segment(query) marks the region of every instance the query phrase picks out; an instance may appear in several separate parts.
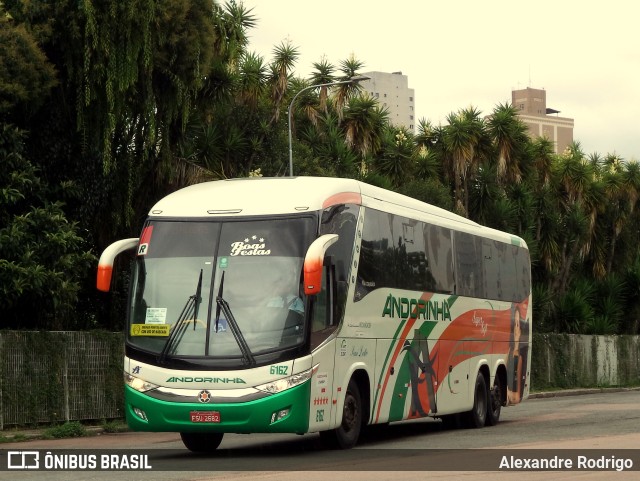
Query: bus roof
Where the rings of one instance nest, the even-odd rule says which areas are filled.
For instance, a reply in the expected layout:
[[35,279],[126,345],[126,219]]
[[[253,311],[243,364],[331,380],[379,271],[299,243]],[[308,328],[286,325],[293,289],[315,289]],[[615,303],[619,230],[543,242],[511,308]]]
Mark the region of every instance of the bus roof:
[[476,233],[508,242],[505,235],[522,246],[526,245],[522,239],[480,225],[468,219],[443,209],[400,194],[352,179],[319,177],[304,177],[288,177],[266,178],[259,177],[213,181],[192,185],[168,195],[156,203],[149,212],[149,216],[154,218],[161,217],[179,218],[190,217],[204,218],[209,217],[275,215],[318,211],[332,205],[344,203],[353,203],[457,229]]

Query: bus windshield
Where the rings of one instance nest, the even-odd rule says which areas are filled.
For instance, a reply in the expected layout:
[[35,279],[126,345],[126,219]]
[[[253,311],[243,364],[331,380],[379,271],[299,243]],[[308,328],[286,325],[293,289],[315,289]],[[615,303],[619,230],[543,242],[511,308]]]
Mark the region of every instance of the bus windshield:
[[141,237],[133,277],[127,335],[127,341],[130,346],[164,358],[238,358],[238,367],[254,361],[254,355],[286,349],[303,344],[306,335],[305,296],[302,287],[302,269],[305,252],[315,236],[317,223],[313,217],[282,218],[233,222],[152,220],[145,225]]

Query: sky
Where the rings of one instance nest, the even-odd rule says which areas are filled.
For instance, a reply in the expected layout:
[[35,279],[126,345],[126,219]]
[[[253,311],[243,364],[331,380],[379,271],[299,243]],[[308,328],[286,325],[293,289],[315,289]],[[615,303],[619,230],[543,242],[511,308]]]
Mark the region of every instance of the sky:
[[401,72],[408,77],[408,85],[415,90],[416,120],[425,119],[436,125],[445,124],[448,113],[472,106],[488,116],[498,104],[511,102],[511,91],[528,87],[546,90],[547,106],[560,111],[559,117],[574,118],[574,140],[579,141],[585,153],[614,153],[627,160],[640,160],[640,14],[640,7],[635,0],[582,1],[570,0],[539,0],[532,2],[517,0],[324,0],[317,2],[298,0],[239,0],[256,16],[257,26],[249,30],[249,50],[260,54],[267,62],[271,61],[274,48],[286,41],[298,48],[299,56],[295,70],[296,76],[308,78],[315,62],[325,59],[336,66],[352,55],[365,64],[362,71]]

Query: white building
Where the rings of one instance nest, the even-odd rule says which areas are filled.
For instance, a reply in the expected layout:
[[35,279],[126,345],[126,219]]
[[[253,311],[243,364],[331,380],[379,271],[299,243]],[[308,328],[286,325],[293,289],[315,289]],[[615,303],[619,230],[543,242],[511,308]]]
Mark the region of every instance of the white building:
[[408,77],[400,72],[387,73],[373,71],[375,72],[364,72],[361,74],[370,77],[370,80],[360,82],[361,87],[368,92],[373,98],[377,99],[380,105],[388,110],[389,114],[389,120],[391,124],[398,127],[402,126],[415,133],[415,94],[414,89],[408,87]]

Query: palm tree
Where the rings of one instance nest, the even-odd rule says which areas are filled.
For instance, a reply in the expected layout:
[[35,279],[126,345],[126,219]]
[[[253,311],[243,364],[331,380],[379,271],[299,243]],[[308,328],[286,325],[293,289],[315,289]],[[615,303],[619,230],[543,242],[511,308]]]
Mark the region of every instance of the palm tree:
[[494,110],[488,121],[488,127],[490,134],[494,141],[497,152],[497,172],[498,178],[501,182],[512,183],[516,183],[520,182],[522,173],[519,163],[521,159],[519,157],[527,140],[526,132],[527,128],[525,124],[519,120],[516,109],[512,106],[508,104],[499,104]]
[[617,156],[611,155],[606,157],[604,161],[606,186],[608,214],[611,223],[610,230],[610,246],[608,252],[606,267],[606,273],[612,272],[613,264],[615,258],[618,239],[634,212],[640,193],[640,166],[636,160],[625,163]]
[[[335,67],[327,61],[326,57],[323,57],[319,62],[313,63],[314,70],[311,75],[311,85],[317,85],[331,83],[336,80],[333,74],[335,70]],[[327,111],[328,87],[326,86],[321,87],[318,95],[319,97],[319,109],[326,113]]]
[[526,237],[531,234],[535,226],[535,217],[534,213],[535,197],[535,193],[528,182],[523,182],[509,185],[506,189],[507,197],[512,203],[517,220],[514,232],[522,237]]
[[375,157],[374,164],[376,172],[386,176],[390,179],[393,185],[397,187],[412,177],[414,165],[412,153],[413,153],[413,145],[412,134],[404,128],[389,127],[385,129],[383,145],[380,154]]
[[[595,254],[602,252],[601,244],[604,238],[598,234],[598,216],[606,204],[604,196],[603,183],[597,167],[585,156],[578,143],[573,143],[555,162],[552,169],[553,183],[556,187],[558,195],[558,200],[556,211],[560,216],[563,228],[560,238],[560,256],[558,262],[558,271],[551,285],[553,292],[564,293],[568,287],[571,270],[575,260],[587,258],[594,247],[594,242],[598,244],[595,249]],[[604,274],[600,263],[594,261],[593,266],[595,276],[600,276]]]
[[640,197],[640,163],[636,160],[630,160],[625,163],[625,167],[622,172],[624,185],[627,191],[630,211],[634,210]]
[[305,140],[312,148],[313,152],[320,162],[331,167],[337,177],[356,177],[358,174],[358,156],[356,152],[345,143],[344,135],[339,125],[339,121],[336,114],[330,113],[322,117],[321,127],[322,131],[317,128],[308,128],[304,135]]
[[417,132],[414,138],[415,143],[418,148],[424,146],[428,148],[433,145],[438,141],[438,129],[428,120],[424,119],[420,119],[418,123]]
[[422,180],[433,179],[440,181],[441,173],[441,165],[440,157],[434,149],[430,149],[424,145],[416,146],[413,154],[413,158],[415,163],[415,177]]
[[499,199],[504,198],[504,191],[496,181],[496,171],[495,166],[487,165],[480,168],[474,177],[471,187],[472,191],[469,214],[469,217],[484,225],[488,225],[495,227],[493,220],[495,217],[493,212]]
[[[340,120],[342,117],[343,111],[349,100],[349,99],[361,92],[362,88],[358,83],[346,83],[336,87],[336,92],[334,98],[334,105],[339,118]],[[356,59],[353,54],[345,60],[341,61],[339,69],[342,75],[338,80],[346,81],[359,74],[360,69],[364,66],[364,63]]]
[[265,92],[265,83],[267,72],[267,67],[265,66],[263,57],[255,53],[247,53],[242,58],[239,66],[238,83],[238,90],[237,94],[240,102],[245,104],[255,110],[259,100]]
[[557,176],[566,196],[565,203],[573,203],[582,199],[582,196],[589,183],[593,180],[594,173],[594,169],[592,165],[585,157],[579,143],[575,142],[569,146],[567,151],[560,157],[558,162],[555,164]]
[[341,126],[344,136],[346,144],[355,151],[359,153],[361,157],[361,174],[366,173],[365,159],[368,154],[377,152],[380,148],[382,144],[383,134],[388,122],[388,111],[380,107],[377,101],[368,95],[364,95],[349,99],[347,108],[343,112],[343,120]]
[[554,149],[553,142],[546,137],[536,137],[532,142],[531,149],[532,159],[536,180],[535,185],[539,186],[546,185],[550,180],[554,154]]
[[284,101],[288,89],[291,72],[299,56],[298,48],[293,46],[288,42],[283,41],[280,45],[276,46],[273,51],[274,59],[271,64],[271,75],[270,79],[271,87],[271,101],[274,109],[270,124],[276,123],[279,119],[281,108]]
[[226,61],[227,68],[234,70],[237,66],[240,59],[245,55],[247,46],[249,42],[247,34],[247,30],[253,28],[256,24],[256,17],[251,14],[252,10],[245,7],[242,2],[238,4],[235,0],[227,1],[223,6],[214,3],[214,14],[218,20],[214,23],[215,37],[215,46],[214,51],[218,57]]
[[469,190],[468,186],[469,174],[476,171],[480,163],[480,159],[485,157],[487,149],[486,132],[478,110],[472,107],[448,115],[447,120],[449,125],[445,127],[444,132],[445,151],[450,154],[449,174],[454,180],[455,208],[464,215],[468,215],[469,209]]
[[310,89],[311,85],[306,80],[295,78],[290,81],[290,90],[292,94],[297,95],[297,98],[295,102],[295,109],[292,113],[292,127],[295,127],[295,111],[301,111],[304,113],[304,117],[314,126],[318,126],[318,122],[323,112],[319,108],[317,89]]
[[568,210],[564,212],[562,218],[563,236],[562,243],[560,247],[560,253],[559,272],[554,276],[551,286],[551,290],[561,295],[565,293],[568,285],[571,272],[575,260],[578,255],[582,245],[588,237],[588,225],[589,221],[580,203],[576,203],[569,206]]
[[563,233],[562,220],[559,210],[560,199],[555,180],[544,186],[536,193],[534,200],[534,210],[537,223],[535,242],[538,248],[540,264],[543,269],[539,276],[543,280],[559,271],[560,253],[560,244]]

